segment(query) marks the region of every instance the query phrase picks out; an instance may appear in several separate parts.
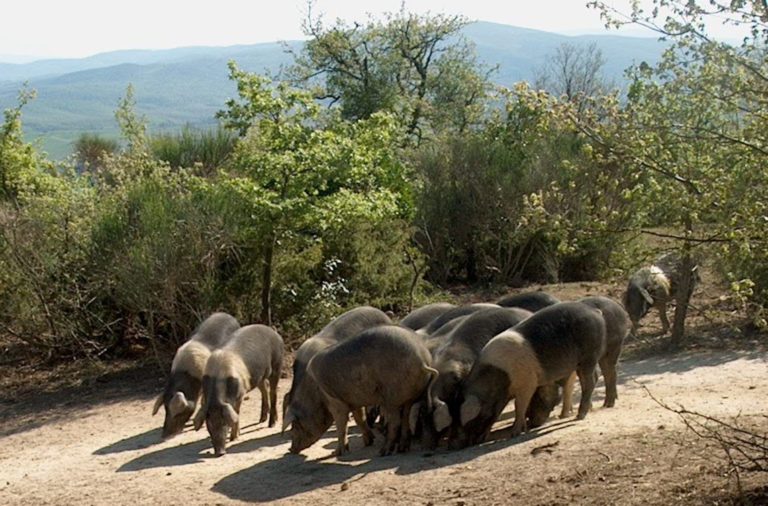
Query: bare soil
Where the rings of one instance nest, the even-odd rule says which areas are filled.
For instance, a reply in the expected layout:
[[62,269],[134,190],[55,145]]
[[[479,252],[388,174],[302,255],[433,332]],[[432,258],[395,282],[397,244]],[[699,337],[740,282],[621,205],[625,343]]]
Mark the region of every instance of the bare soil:
[[[699,297],[700,310],[692,315],[691,326],[698,337],[687,350],[658,354],[657,315],[648,315],[640,340],[631,342],[620,367],[619,399],[615,408],[602,409],[602,381],[593,398],[594,409],[584,421],[551,419],[546,425],[517,439],[507,439],[513,417],[511,405],[498,423],[489,442],[466,450],[425,452],[416,445],[410,453],[381,458],[376,452],[381,439],[367,449],[353,427],[349,454],[340,459],[331,456],[335,443],[333,430],[301,456],[287,454],[289,440],[278,431],[256,423],[261,396],[254,390],[242,407],[242,438],[232,443],[226,456],[214,458],[205,430],[196,433],[190,427],[174,439],[160,442],[160,416],[150,417],[154,397],[161,389],[162,377],[151,364],[140,368],[118,367],[98,379],[73,382],[46,376],[56,388],[29,388],[41,375],[30,371],[26,383],[15,377],[16,395],[3,395],[0,404],[0,504],[225,504],[245,502],[271,502],[317,504],[509,504],[731,504],[737,502],[768,505],[768,475],[743,473],[741,496],[728,470],[722,449],[691,434],[676,414],[658,405],[650,394],[666,403],[745,424],[765,434],[768,430],[768,356],[759,337],[752,341],[732,339],[738,332],[710,315],[707,308],[720,299]],[[619,288],[587,283],[547,288],[565,299],[602,292],[617,296]],[[280,400],[290,382],[281,381]]]

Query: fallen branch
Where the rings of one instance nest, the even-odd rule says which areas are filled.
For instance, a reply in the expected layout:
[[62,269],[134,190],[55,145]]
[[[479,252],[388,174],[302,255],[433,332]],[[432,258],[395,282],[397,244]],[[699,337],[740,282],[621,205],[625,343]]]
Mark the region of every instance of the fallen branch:
[[532,455],[536,455],[543,452],[553,453],[553,448],[559,446],[559,441],[554,441],[556,442],[547,444],[537,447],[533,448],[530,453]]

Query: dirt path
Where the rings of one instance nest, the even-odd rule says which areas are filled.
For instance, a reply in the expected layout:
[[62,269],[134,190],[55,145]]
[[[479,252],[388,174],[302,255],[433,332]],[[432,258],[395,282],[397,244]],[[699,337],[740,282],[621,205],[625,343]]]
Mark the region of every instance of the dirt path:
[[246,424],[257,417],[259,397],[254,391],[242,409],[246,426],[241,437],[223,458],[212,458],[206,433],[188,430],[173,440],[158,443],[160,417],[150,417],[151,399],[120,401],[70,411],[62,417],[48,411],[49,421],[37,424],[25,421],[0,439],[0,504],[223,504],[243,501],[324,504],[377,504],[397,501],[412,504],[451,504],[502,503],[545,504],[578,502],[617,504],[687,502],[698,503],[727,483],[709,449],[686,435],[678,418],[652,402],[643,385],[658,398],[716,416],[765,414],[768,403],[768,357],[760,353],[713,352],[693,353],[623,363],[619,401],[615,409],[601,409],[603,388],[597,388],[594,411],[582,422],[552,419],[541,429],[513,442],[506,439],[504,428],[512,422],[508,411],[494,433],[495,441],[462,451],[426,454],[417,448],[408,454],[379,459],[374,448],[366,448],[353,430],[351,455],[342,461],[329,456],[334,445],[332,432],[301,456],[286,455],[288,442],[277,430]]

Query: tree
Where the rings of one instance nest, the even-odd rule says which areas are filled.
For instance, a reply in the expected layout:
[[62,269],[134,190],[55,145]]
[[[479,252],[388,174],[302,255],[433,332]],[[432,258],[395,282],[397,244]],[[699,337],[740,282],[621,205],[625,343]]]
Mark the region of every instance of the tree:
[[86,170],[97,171],[103,167],[104,157],[110,155],[115,154],[119,148],[118,142],[112,139],[108,139],[96,134],[82,133],[74,144],[74,153],[79,170],[82,171]]
[[587,106],[590,99],[607,94],[609,86],[602,74],[602,70],[605,62],[602,52],[594,42],[588,45],[580,45],[568,43],[563,43],[555,50],[554,54],[549,56],[545,64],[536,71],[535,86],[576,105],[579,114]]
[[133,85],[129,84],[127,87],[125,96],[119,100],[118,107],[115,112],[115,117],[119,125],[122,134],[127,144],[126,148],[129,154],[139,154],[146,153],[148,148],[147,132],[147,123],[146,118],[136,113],[136,104]]
[[234,150],[230,167],[242,180],[242,184],[252,187],[253,225],[257,231],[261,259],[261,321],[271,324],[273,273],[283,244],[292,237],[303,236],[322,241],[323,231],[360,218],[375,224],[387,219],[409,216],[410,210],[405,168],[398,160],[396,149],[398,142],[397,125],[391,116],[378,113],[354,123],[342,119],[335,113],[325,114],[310,93],[293,88],[287,83],[280,82],[273,85],[266,77],[241,71],[234,63],[230,63],[230,76],[237,84],[239,99],[229,101],[227,109],[219,114],[227,127],[237,129],[243,136]]
[[351,25],[339,20],[332,26],[326,27],[320,18],[312,18],[311,3],[304,29],[310,39],[299,53],[294,55],[295,62],[286,75],[295,83],[314,88],[317,97],[339,105],[343,118],[353,120],[366,119],[379,110],[396,114],[412,142],[417,144],[432,131],[447,128],[463,131],[480,119],[484,100],[491,89],[488,77],[492,71],[478,62],[473,47],[460,32],[468,21],[459,16],[411,14],[404,11],[386,14],[381,21],[371,19],[364,25],[357,23]]
[[[673,43],[656,67],[642,64],[634,69],[626,106],[614,108],[609,122],[586,121],[582,118],[572,118],[584,134],[624,163],[632,165],[643,179],[646,204],[661,222],[673,227],[672,237],[677,239],[684,266],[672,334],[672,344],[682,344],[688,304],[687,296],[694,250],[703,245],[721,248],[721,262],[736,282],[746,275],[768,280],[764,262],[766,247],[763,221],[768,207],[764,194],[768,186],[768,115],[766,107],[768,92],[768,61],[765,50],[768,39],[768,13],[765,2],[738,2],[670,0],[655,0],[649,13],[634,2],[632,13],[623,14],[602,2],[591,2],[599,9],[609,25],[636,23],[653,29]],[[734,46],[709,37],[706,27],[716,19],[741,27],[745,36],[740,46]],[[763,301],[768,292],[762,285]]]

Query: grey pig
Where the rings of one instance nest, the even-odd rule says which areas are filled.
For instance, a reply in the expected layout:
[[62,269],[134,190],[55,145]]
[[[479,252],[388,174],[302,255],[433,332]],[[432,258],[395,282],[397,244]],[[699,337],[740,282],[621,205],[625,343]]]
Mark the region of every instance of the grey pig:
[[[662,332],[666,333],[670,326],[666,311],[668,303],[676,297],[681,273],[682,263],[679,256],[674,253],[668,253],[658,258],[653,265],[644,267],[638,270],[631,276],[626,290],[623,296],[623,302],[632,323],[632,334],[636,334],[639,326],[639,321],[653,308],[657,308],[662,324]],[[688,299],[700,280],[698,265],[694,265],[691,274],[691,282]]]
[[[293,367],[293,379],[291,388],[284,398],[284,408],[283,431],[291,427],[292,450],[308,437],[308,434],[322,434],[325,430],[326,424],[330,425],[333,419],[325,404],[322,394],[314,380],[307,376],[307,367],[310,360],[323,349],[353,337],[367,329],[382,324],[391,324],[391,320],[384,312],[369,306],[362,306],[351,310],[341,315],[327,325],[318,333],[304,342],[297,351]],[[355,415],[360,419],[364,418],[361,411]]]
[[546,385],[565,379],[575,370],[583,390],[577,419],[584,419],[591,407],[591,398],[595,383],[595,369],[605,347],[605,323],[600,311],[579,302],[564,302],[543,309],[514,327],[503,332],[491,339],[481,352],[462,388],[462,402],[460,410],[461,427],[457,441],[459,445],[479,443],[486,439],[492,426],[510,399],[515,399],[515,421],[512,427],[511,437],[518,436],[526,430],[526,414],[532,397],[539,386]]
[[241,404],[247,392],[258,387],[262,398],[260,423],[267,420],[270,427],[274,426],[277,417],[276,408],[276,399],[278,383],[281,371],[284,345],[283,340],[279,334],[269,327],[257,324],[243,327],[235,332],[227,344],[212,353],[206,364],[203,380],[204,401],[194,420],[195,429],[199,430],[205,421],[217,457],[226,453],[226,441],[228,432],[232,441],[239,436],[239,417]]
[[[606,297],[594,296],[579,299],[578,302],[600,310],[605,322],[606,330],[606,341],[605,350],[599,361],[600,369],[603,375],[606,387],[606,394],[603,407],[613,407],[618,397],[617,390],[617,368],[624,341],[629,333],[631,325],[630,319],[623,307],[618,302]],[[528,418],[529,427],[537,427],[544,423],[552,410],[559,401],[559,389],[557,384],[538,387],[529,407]],[[562,384],[563,390],[563,407],[560,414],[561,418],[570,416],[572,409],[572,396],[575,380],[574,373]]]
[[549,306],[559,303],[560,300],[548,293],[541,291],[531,291],[505,296],[496,303],[503,307],[518,307],[532,312],[536,312]]
[[[394,325],[383,325],[371,328],[354,337],[319,352],[309,363],[308,371],[323,392],[327,406],[337,427],[338,441],[336,454],[341,455],[348,450],[346,429],[350,411],[354,414],[365,406],[379,405],[387,426],[386,440],[380,451],[381,456],[389,454],[397,447],[398,451],[407,451],[410,443],[410,430],[408,422],[408,415],[414,402],[425,394],[438,372],[431,367],[431,357],[421,340],[412,330]],[[331,423],[313,423],[314,427],[321,429],[291,447],[291,452],[298,452],[316,442],[329,427]],[[370,434],[363,431],[365,445],[373,443]],[[365,427],[364,423],[355,416],[358,426]],[[315,417],[316,413],[306,413],[305,417]]]
[[451,332],[447,335],[446,339],[433,353],[433,366],[439,374],[431,390],[431,410],[427,410],[425,403],[416,403],[415,408],[420,409],[424,431],[423,444],[430,449],[436,446],[440,438],[453,423],[458,420],[460,384],[469,373],[483,348],[489,340],[501,332],[514,326],[529,317],[532,313],[523,309],[494,307],[485,309],[464,317],[463,321]]
[[185,424],[194,413],[201,390],[201,386],[205,365],[211,352],[225,344],[233,332],[240,327],[238,321],[230,315],[222,312],[217,312],[212,314],[197,327],[190,338],[176,351],[172,364],[170,373],[163,391],[157,398],[151,414],[156,414],[161,406],[165,406],[165,416],[161,438],[166,439],[181,432]]
[[401,320],[398,324],[412,330],[417,331],[427,326],[430,322],[444,313],[456,307],[454,304],[440,302],[426,305],[412,311]]
[[475,303],[458,306],[445,312],[433,320],[425,327],[419,329],[418,333],[428,336],[438,331],[446,324],[459,317],[472,314],[481,310],[494,307],[499,307],[495,304],[489,303]]

